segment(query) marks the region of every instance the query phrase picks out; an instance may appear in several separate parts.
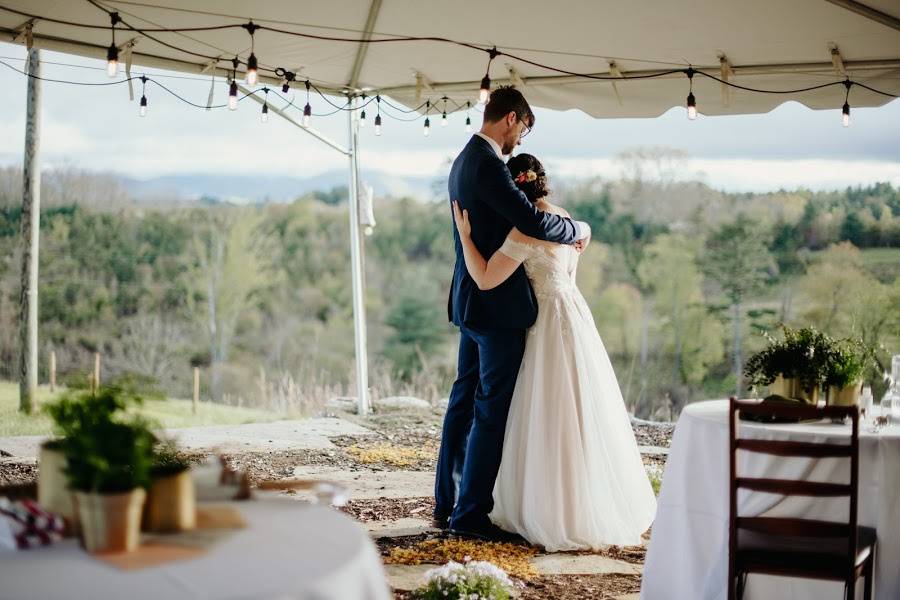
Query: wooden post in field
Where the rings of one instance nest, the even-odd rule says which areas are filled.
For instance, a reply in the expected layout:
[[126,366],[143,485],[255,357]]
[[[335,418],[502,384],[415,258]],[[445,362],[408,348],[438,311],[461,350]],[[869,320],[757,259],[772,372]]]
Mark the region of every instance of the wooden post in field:
[[50,363],[49,367],[50,375],[50,393],[55,392],[56,386],[56,357],[55,350],[51,350],[50,355]]
[[29,75],[27,79],[26,124],[23,169],[23,193],[21,222],[22,256],[20,308],[19,314],[20,342],[19,378],[20,388],[20,412],[32,413],[37,389],[38,347],[38,260],[40,213],[40,124],[41,86],[40,50],[32,48],[28,50],[27,69]]
[[95,392],[99,390],[100,384],[100,353],[95,351],[94,356],[94,367],[92,381],[92,391]]
[[193,396],[192,411],[195,416],[198,412],[199,403],[200,385],[200,378],[199,367],[194,366],[193,371]]

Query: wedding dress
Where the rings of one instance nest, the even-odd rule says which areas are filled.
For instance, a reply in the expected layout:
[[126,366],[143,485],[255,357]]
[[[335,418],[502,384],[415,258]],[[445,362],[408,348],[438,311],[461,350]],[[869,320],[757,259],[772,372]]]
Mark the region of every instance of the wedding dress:
[[508,238],[499,251],[523,263],[538,300],[538,318],[527,334],[526,346],[509,412],[500,467],[493,493],[495,505],[490,518],[499,526],[551,551],[602,548],[609,545],[636,545],[653,520],[657,503],[645,470],[613,368],[597,330],[588,305],[575,284],[575,272],[579,256],[573,247],[534,240],[524,244]]

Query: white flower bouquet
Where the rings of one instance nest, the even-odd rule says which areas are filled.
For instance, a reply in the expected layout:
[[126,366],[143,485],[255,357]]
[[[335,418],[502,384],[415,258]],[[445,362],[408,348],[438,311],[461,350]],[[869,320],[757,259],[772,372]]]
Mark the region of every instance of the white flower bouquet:
[[416,591],[416,597],[425,600],[509,600],[515,585],[504,570],[487,561],[467,561],[463,564],[452,561],[445,565],[426,572],[426,583]]

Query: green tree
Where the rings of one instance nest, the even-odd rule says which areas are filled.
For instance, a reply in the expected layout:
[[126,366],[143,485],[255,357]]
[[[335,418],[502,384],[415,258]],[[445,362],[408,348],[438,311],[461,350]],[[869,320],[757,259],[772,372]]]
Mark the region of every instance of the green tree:
[[[702,292],[702,275],[697,265],[697,259],[702,241],[677,234],[662,234],[648,245],[638,269],[642,284],[654,294],[654,306],[660,318],[662,347],[672,358],[672,370],[669,380],[671,398],[677,399],[682,384],[697,384],[703,380],[710,364],[718,363],[722,359],[721,327],[716,319],[707,313]],[[677,400],[674,408],[679,408]]]
[[396,297],[391,300],[385,322],[392,330],[386,341],[384,353],[392,362],[399,377],[409,379],[413,373],[423,366],[423,357],[429,356],[446,340],[448,328],[443,307],[437,296],[437,287],[434,281],[429,279],[426,272],[421,271],[408,275],[403,283],[396,288]]
[[265,274],[261,253],[266,238],[260,234],[258,208],[220,208],[211,210],[204,221],[197,223],[194,230],[193,246],[198,270],[194,297],[203,299],[195,312],[205,318],[211,362],[212,379],[211,384],[213,398],[219,400],[222,392],[222,366],[228,358],[239,320],[250,305],[252,295],[265,280]]
[[745,217],[740,215],[734,222],[723,224],[709,236],[706,242],[703,270],[708,277],[718,284],[729,302],[732,315],[732,371],[736,380],[735,392],[739,397],[743,389],[742,380],[742,308],[746,301],[765,287],[773,267],[773,258],[768,249],[770,241],[769,233]]

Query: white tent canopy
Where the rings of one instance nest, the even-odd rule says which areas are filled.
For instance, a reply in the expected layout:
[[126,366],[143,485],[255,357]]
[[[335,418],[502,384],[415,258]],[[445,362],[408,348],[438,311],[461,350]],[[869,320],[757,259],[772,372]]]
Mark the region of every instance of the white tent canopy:
[[[250,35],[238,25],[249,22],[283,31],[257,30],[254,45],[263,81],[278,82],[271,70],[281,66],[327,90],[337,93],[381,93],[412,107],[447,96],[458,104],[474,101],[488,62],[487,50],[495,46],[502,54],[493,61],[490,73],[494,84],[512,82],[522,87],[531,104],[556,109],[579,109],[595,117],[653,117],[686,102],[688,79],[681,71],[663,77],[620,81],[586,79],[550,69],[609,77],[631,77],[691,67],[742,86],[770,90],[798,89],[839,81],[845,77],[893,95],[900,95],[900,4],[895,0],[812,0],[704,1],[643,0],[639,2],[520,0],[516,2],[381,0],[271,0],[262,3],[243,0],[102,0],[0,0],[0,28],[15,37],[34,14],[33,39],[37,47],[104,58],[111,39],[107,10],[117,11],[125,23],[117,25],[117,46],[133,41],[133,63],[201,74],[214,64],[224,76],[236,54],[245,62],[250,52]],[[694,88],[699,112],[707,115],[768,112],[784,101],[795,100],[815,109],[838,109],[844,103],[845,89],[841,84],[803,93],[761,94],[733,88],[726,94],[718,81],[695,75]],[[850,93],[850,106],[879,106],[892,98],[855,86]],[[409,36],[442,38],[471,45],[429,40],[380,42]],[[208,31],[157,31],[228,25],[232,28]],[[140,34],[130,28],[158,30]]]
[[[56,51],[104,59],[112,41],[110,12],[114,12],[123,20],[114,27],[120,61],[139,67],[154,67],[196,74],[227,76],[238,56],[242,73],[252,50],[248,21],[258,24],[253,47],[262,83],[281,83],[277,68],[296,73],[295,89],[310,81],[323,92],[344,96],[357,109],[362,94],[387,96],[419,111],[427,100],[441,112],[474,103],[493,48],[500,53],[489,65],[492,84],[514,83],[533,105],[554,109],[579,109],[595,117],[656,117],[674,106],[685,106],[689,88],[687,68],[698,70],[692,81],[698,111],[706,115],[764,113],[791,99],[814,109],[841,109],[848,91],[842,82],[853,81],[848,100],[852,107],[880,106],[900,94],[900,2],[893,0],[729,0],[644,0],[629,2],[606,0],[518,0],[514,2],[463,0],[450,3],[409,0],[0,0],[0,31],[16,42]],[[357,115],[348,110],[348,143],[346,149],[311,129],[303,128],[349,157],[351,252],[358,402],[361,413],[368,409],[367,367],[359,208]],[[724,85],[719,79],[737,86],[788,93],[758,93]],[[271,111],[297,125],[292,117],[273,107]]]

